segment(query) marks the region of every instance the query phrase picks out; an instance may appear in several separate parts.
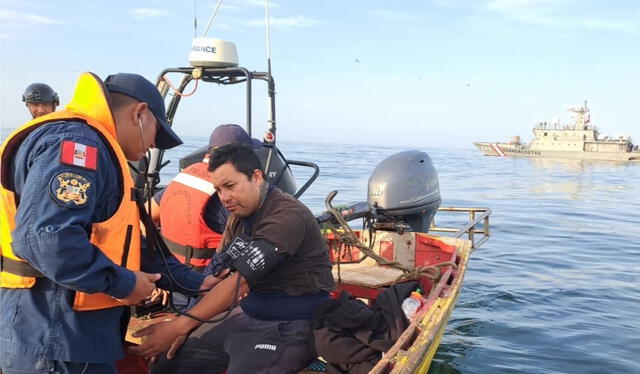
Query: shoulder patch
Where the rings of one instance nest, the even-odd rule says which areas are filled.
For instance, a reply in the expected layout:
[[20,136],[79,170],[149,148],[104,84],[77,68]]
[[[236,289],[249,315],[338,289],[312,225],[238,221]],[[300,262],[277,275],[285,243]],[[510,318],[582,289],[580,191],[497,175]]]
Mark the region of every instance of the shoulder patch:
[[92,183],[85,177],[75,173],[67,172],[62,172],[53,177],[50,183],[49,190],[51,198],[58,204],[64,207],[75,209],[83,208],[92,196],[93,188]]
[[68,140],[64,140],[61,144],[61,153],[60,160],[61,164],[75,166],[90,170],[97,170],[97,153],[98,155],[97,147],[91,146]]

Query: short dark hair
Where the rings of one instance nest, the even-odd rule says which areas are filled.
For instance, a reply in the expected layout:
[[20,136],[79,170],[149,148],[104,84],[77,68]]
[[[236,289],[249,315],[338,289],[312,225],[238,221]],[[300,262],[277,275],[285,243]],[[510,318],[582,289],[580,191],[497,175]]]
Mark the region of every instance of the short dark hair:
[[140,101],[127,95],[117,92],[109,92],[110,99],[113,111],[116,111],[128,106],[139,103]]
[[249,180],[251,178],[255,169],[262,171],[262,167],[258,157],[251,147],[246,144],[238,143],[230,143],[216,148],[211,153],[209,159],[209,165],[208,169],[211,173],[224,164],[229,163],[238,171],[246,175]]

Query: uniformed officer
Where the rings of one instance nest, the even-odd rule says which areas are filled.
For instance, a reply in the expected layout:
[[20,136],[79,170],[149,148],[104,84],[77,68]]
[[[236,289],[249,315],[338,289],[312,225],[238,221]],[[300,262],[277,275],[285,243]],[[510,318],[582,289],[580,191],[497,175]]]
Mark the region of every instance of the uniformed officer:
[[59,99],[58,95],[49,85],[42,83],[33,83],[27,87],[22,97],[22,100],[29,110],[34,119],[47,114],[54,112],[59,104]]
[[[127,160],[140,160],[150,147],[168,149],[182,143],[167,123],[163,100],[155,86],[142,76],[122,73],[109,76],[104,83],[92,73],[84,73],[80,77],[72,100],[65,109],[31,121],[11,134],[1,148],[0,194],[2,205],[0,228],[2,270],[0,278],[0,364],[3,374],[22,373],[115,373],[115,361],[123,357],[123,333],[128,322],[128,305],[136,304],[150,295],[160,277],[157,255],[141,251],[140,219]],[[191,271],[168,256],[170,272],[186,287],[199,289],[204,276]]]

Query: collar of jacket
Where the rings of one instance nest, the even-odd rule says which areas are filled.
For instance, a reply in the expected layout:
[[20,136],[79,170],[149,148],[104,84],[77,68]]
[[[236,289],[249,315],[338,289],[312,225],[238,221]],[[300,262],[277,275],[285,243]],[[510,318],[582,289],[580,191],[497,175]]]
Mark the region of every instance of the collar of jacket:
[[72,99],[65,108],[69,111],[79,113],[90,117],[100,122],[109,133],[115,138],[117,138],[115,123],[113,117],[108,92],[102,80],[96,75],[90,72],[86,72],[81,74],[76,85]]

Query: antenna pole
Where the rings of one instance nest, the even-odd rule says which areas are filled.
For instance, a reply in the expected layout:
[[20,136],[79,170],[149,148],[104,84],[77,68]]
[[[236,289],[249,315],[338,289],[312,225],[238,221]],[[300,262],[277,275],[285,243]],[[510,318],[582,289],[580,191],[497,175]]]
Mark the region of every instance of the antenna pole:
[[214,19],[218,12],[223,0],[218,0],[216,7],[209,20],[202,35],[202,37],[205,37]]
[[268,133],[272,134],[271,135],[269,140],[267,136],[264,137],[264,142],[266,146],[270,147],[269,150],[265,166],[265,170],[268,176],[271,167],[271,163],[274,152],[274,147],[276,143],[276,132],[275,109],[274,103],[275,89],[272,75],[271,64],[270,42],[269,11],[269,1],[265,0],[265,16],[267,59],[268,87],[267,107],[268,111]]
[[276,126],[275,122],[273,106],[273,99],[275,95],[275,89],[273,84],[271,64],[270,37],[270,26],[269,22],[270,18],[269,13],[269,0],[265,0],[265,9],[266,13],[265,15],[266,37],[267,66],[267,70],[269,77],[269,90],[267,106],[268,110],[268,131],[275,135]]
[[270,27],[269,22],[270,18],[269,13],[269,1],[265,0],[266,14],[265,24],[266,28],[266,37],[267,67],[267,71],[271,76],[271,63],[270,42]]
[[194,38],[197,37],[197,13],[196,8],[197,4],[197,0],[194,0]]

